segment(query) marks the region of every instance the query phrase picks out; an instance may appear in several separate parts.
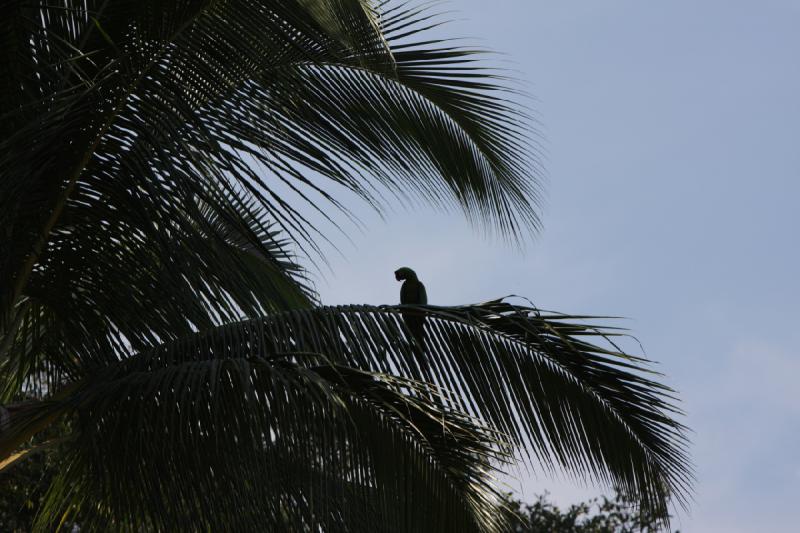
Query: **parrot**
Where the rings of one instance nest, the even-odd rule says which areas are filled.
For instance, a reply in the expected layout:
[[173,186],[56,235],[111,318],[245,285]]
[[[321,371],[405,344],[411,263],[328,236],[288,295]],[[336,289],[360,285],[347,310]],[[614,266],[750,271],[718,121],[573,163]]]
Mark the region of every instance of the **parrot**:
[[[411,305],[427,305],[427,296],[424,284],[418,279],[417,275],[411,268],[405,267],[401,267],[395,271],[395,277],[397,281],[403,281],[400,293],[400,303]],[[425,318],[420,312],[410,311],[405,311],[403,314],[403,319],[408,330],[413,336],[416,343],[420,349],[422,349],[424,340],[424,324]]]

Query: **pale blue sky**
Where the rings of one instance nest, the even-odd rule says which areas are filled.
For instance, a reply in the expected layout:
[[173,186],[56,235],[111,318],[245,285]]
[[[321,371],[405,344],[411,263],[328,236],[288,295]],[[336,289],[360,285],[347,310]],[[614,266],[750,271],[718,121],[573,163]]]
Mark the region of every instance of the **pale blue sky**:
[[[683,532],[796,531],[796,507],[800,494],[800,399],[798,395],[800,330],[797,303],[800,299],[797,203],[800,189],[800,1],[623,1],[455,0],[446,5],[460,19],[440,31],[445,35],[474,37],[480,44],[501,52],[538,100],[534,104],[546,138],[548,182],[543,231],[523,253],[477,235],[457,213],[447,217],[428,208],[390,214],[386,221],[360,210],[368,229],[361,233],[350,231],[353,243],[338,239],[344,258],[332,256],[331,271],[318,287],[325,303],[393,303],[400,291],[391,274],[404,264],[418,271],[433,304],[469,303],[513,293],[525,295],[542,307],[567,312],[622,315],[674,388],[679,391],[693,435],[692,455],[697,469],[696,501],[689,515],[680,515],[676,524]],[[563,503],[600,492],[541,477],[524,476],[515,486],[527,499],[547,488]]]

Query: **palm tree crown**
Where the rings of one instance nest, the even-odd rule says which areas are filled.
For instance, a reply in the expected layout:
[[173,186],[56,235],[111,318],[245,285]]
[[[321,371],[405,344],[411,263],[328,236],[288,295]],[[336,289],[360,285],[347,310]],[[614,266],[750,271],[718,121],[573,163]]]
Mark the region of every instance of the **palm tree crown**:
[[425,200],[436,206],[459,206],[470,220],[515,240],[538,228],[539,169],[528,120],[500,73],[479,65],[480,51],[457,47],[427,33],[435,23],[426,9],[405,3],[362,0],[56,0],[44,4],[10,0],[0,10],[0,270],[0,451],[6,466],[37,450],[30,438],[59,422],[63,435],[46,445],[62,464],[35,525],[41,530],[78,522],[84,531],[275,530],[376,531],[502,531],[508,524],[494,475],[516,459],[616,485],[665,519],[668,499],[684,500],[691,481],[684,427],[676,421],[671,391],[654,379],[644,360],[626,354],[611,341],[622,331],[589,323],[592,318],[543,312],[526,302],[505,299],[461,307],[414,306],[425,317],[424,350],[414,342],[402,319],[409,306],[322,306],[297,255],[313,261],[324,232],[306,217],[310,208],[327,217],[330,206],[349,214],[335,192],[346,189],[379,211],[391,202]]

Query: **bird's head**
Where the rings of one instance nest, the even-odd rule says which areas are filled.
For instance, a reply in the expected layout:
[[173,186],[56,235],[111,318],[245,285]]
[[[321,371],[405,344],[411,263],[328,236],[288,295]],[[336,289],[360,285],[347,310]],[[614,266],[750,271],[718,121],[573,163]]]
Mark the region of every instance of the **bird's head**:
[[416,273],[411,269],[407,267],[401,267],[395,271],[395,277],[397,281],[400,281],[408,279],[417,279]]

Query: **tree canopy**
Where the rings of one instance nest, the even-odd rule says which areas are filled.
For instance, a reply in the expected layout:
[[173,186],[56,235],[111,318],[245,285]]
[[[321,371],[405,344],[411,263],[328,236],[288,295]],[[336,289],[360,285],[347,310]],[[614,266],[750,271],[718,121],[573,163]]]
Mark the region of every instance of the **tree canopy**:
[[534,533],[539,532],[562,533],[654,533],[661,530],[663,525],[662,520],[656,515],[639,510],[634,502],[617,491],[614,497],[603,496],[575,504],[563,509],[552,502],[546,494],[541,494],[530,504],[515,499],[509,495],[509,502],[518,518],[513,524],[513,533]]
[[[493,480],[503,466],[520,459],[547,470],[562,470],[616,486],[664,521],[668,500],[683,501],[692,483],[685,436],[671,392],[642,359],[624,352],[614,340],[625,333],[589,317],[542,311],[525,300],[501,299],[461,307],[412,306],[424,319],[424,351],[402,323],[409,306],[322,306],[307,267],[324,256],[318,244],[333,226],[331,207],[349,213],[335,193],[345,189],[379,211],[396,202],[424,201],[438,207],[458,206],[473,222],[514,240],[538,229],[539,167],[528,119],[503,73],[485,66],[483,54],[437,37],[431,12],[414,4],[360,0],[60,0],[44,4],[10,0],[0,8],[0,255],[0,458],[20,462],[46,448],[59,464],[33,527],[46,532],[75,520],[87,531],[197,530],[500,531],[509,527],[511,514]],[[319,228],[304,213],[315,209],[330,222]]]

